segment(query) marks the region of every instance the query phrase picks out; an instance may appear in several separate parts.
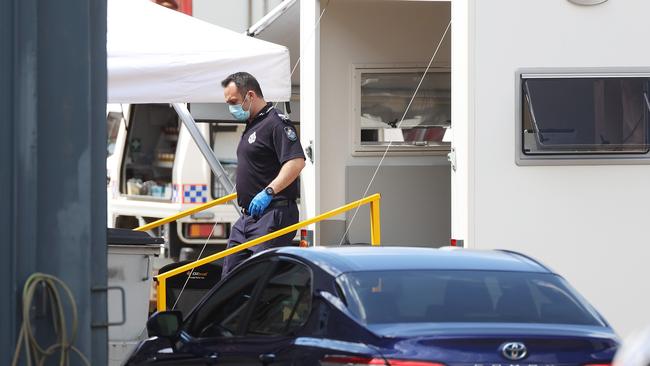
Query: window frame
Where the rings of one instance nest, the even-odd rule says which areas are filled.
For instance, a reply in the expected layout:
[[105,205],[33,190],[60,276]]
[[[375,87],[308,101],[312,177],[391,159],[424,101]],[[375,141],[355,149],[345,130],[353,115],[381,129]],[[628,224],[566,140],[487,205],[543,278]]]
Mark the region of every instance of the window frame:
[[257,302],[261,289],[266,283],[270,275],[275,268],[277,262],[272,258],[262,258],[264,259],[254,261],[243,266],[237,268],[225,278],[230,278],[235,276],[243,271],[247,270],[256,265],[265,265],[263,272],[259,279],[252,289],[250,301],[242,316],[242,321],[238,329],[234,332],[232,337],[199,337],[190,333],[188,328],[190,325],[189,321],[194,317],[198,316],[197,312],[201,310],[207,301],[219,291],[223,288],[227,281],[220,281],[218,285],[214,287],[190,313],[184,318],[182,331],[193,339],[198,341],[216,339],[232,339],[244,337],[250,318],[252,309]]
[[524,154],[524,140],[523,136],[524,124],[524,89],[525,80],[545,78],[551,79],[600,78],[650,78],[650,69],[625,68],[525,68],[515,71],[515,126],[514,130],[515,136],[515,163],[519,166],[560,166],[583,165],[645,165],[650,164],[650,152],[644,153],[620,153],[594,152],[582,154],[564,154],[560,152],[543,155]]
[[[313,302],[314,274],[312,269],[308,264],[291,257],[280,256],[278,257],[262,258],[235,269],[227,278],[234,276],[243,271],[255,265],[261,264],[265,264],[266,268],[254,287],[251,293],[251,300],[244,312],[241,324],[237,330],[231,337],[200,337],[190,334],[189,329],[189,322],[211,297],[223,287],[226,281],[222,281],[210,291],[196,307],[184,318],[182,332],[191,339],[197,342],[202,342],[217,339],[226,339],[230,340],[251,337],[260,337],[264,338],[279,337],[288,337],[292,333],[281,335],[249,335],[247,332],[252,316],[253,311],[259,300],[262,292],[281,260],[296,263],[302,266],[308,270],[310,277],[310,285],[308,293],[310,297],[310,306],[308,320],[313,310]],[[303,328],[307,322],[306,321],[291,331],[294,332]]]
[[[354,64],[351,68],[351,93],[352,98],[350,111],[351,129],[351,136],[352,156],[381,156],[386,151],[387,143],[375,145],[361,145],[361,78],[364,73],[386,74],[393,73],[423,73],[426,69],[426,65],[400,64],[381,65],[373,64]],[[391,145],[387,155],[392,156],[414,156],[431,155],[446,156],[451,150],[451,143],[445,145],[420,146],[410,145]],[[450,65],[444,64],[438,64],[429,68],[428,73],[447,73],[451,74],[451,69]],[[450,125],[453,126],[453,119]]]

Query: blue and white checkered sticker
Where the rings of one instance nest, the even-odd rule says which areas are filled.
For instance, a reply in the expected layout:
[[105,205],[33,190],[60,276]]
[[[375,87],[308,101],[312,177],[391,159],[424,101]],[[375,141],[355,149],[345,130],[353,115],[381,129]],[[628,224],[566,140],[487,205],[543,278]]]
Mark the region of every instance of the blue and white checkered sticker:
[[183,186],[183,203],[207,203],[208,197],[208,189],[207,185],[192,185],[188,184]]
[[182,201],[179,196],[179,185],[175,184],[173,184],[172,192],[172,196],[171,198],[172,202],[178,202]]

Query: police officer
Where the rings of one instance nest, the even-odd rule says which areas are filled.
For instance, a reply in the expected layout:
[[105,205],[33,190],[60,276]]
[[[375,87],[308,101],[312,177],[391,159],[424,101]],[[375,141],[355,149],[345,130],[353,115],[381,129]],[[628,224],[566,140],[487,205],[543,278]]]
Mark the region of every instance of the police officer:
[[[246,126],[237,149],[238,165],[236,175],[236,188],[238,196],[238,203],[242,209],[243,215],[232,227],[228,244],[229,248],[243,243],[298,222],[298,209],[295,201],[299,191],[297,179],[305,164],[305,156],[296,132],[291,122],[277,111],[272,104],[265,101],[259,83],[250,73],[239,72],[229,76],[222,81],[225,100],[233,117],[240,121],[246,121]],[[295,231],[226,257],[224,261],[222,276],[224,276],[243,260],[258,252],[271,247],[290,245],[295,235]]]

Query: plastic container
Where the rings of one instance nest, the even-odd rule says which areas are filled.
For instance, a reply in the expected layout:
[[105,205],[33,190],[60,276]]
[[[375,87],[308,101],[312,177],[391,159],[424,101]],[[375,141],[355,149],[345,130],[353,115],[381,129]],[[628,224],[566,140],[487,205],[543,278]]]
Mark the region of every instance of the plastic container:
[[127,229],[117,229],[109,228],[107,240],[108,246],[108,320],[110,324],[108,328],[109,348],[109,365],[120,365],[130,353],[140,340],[146,336],[146,323],[149,311],[149,301],[152,285],[153,267],[151,263],[152,257],[160,255],[164,238],[152,237],[146,233]]

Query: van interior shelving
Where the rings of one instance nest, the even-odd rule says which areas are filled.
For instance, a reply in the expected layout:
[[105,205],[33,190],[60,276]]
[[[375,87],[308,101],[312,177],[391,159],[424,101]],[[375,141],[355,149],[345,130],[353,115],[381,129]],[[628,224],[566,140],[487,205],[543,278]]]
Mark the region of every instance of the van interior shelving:
[[179,119],[174,109],[167,104],[138,104],[133,106],[128,133],[121,185],[121,191],[130,198],[154,200],[170,201],[172,197],[172,173],[179,133]]

